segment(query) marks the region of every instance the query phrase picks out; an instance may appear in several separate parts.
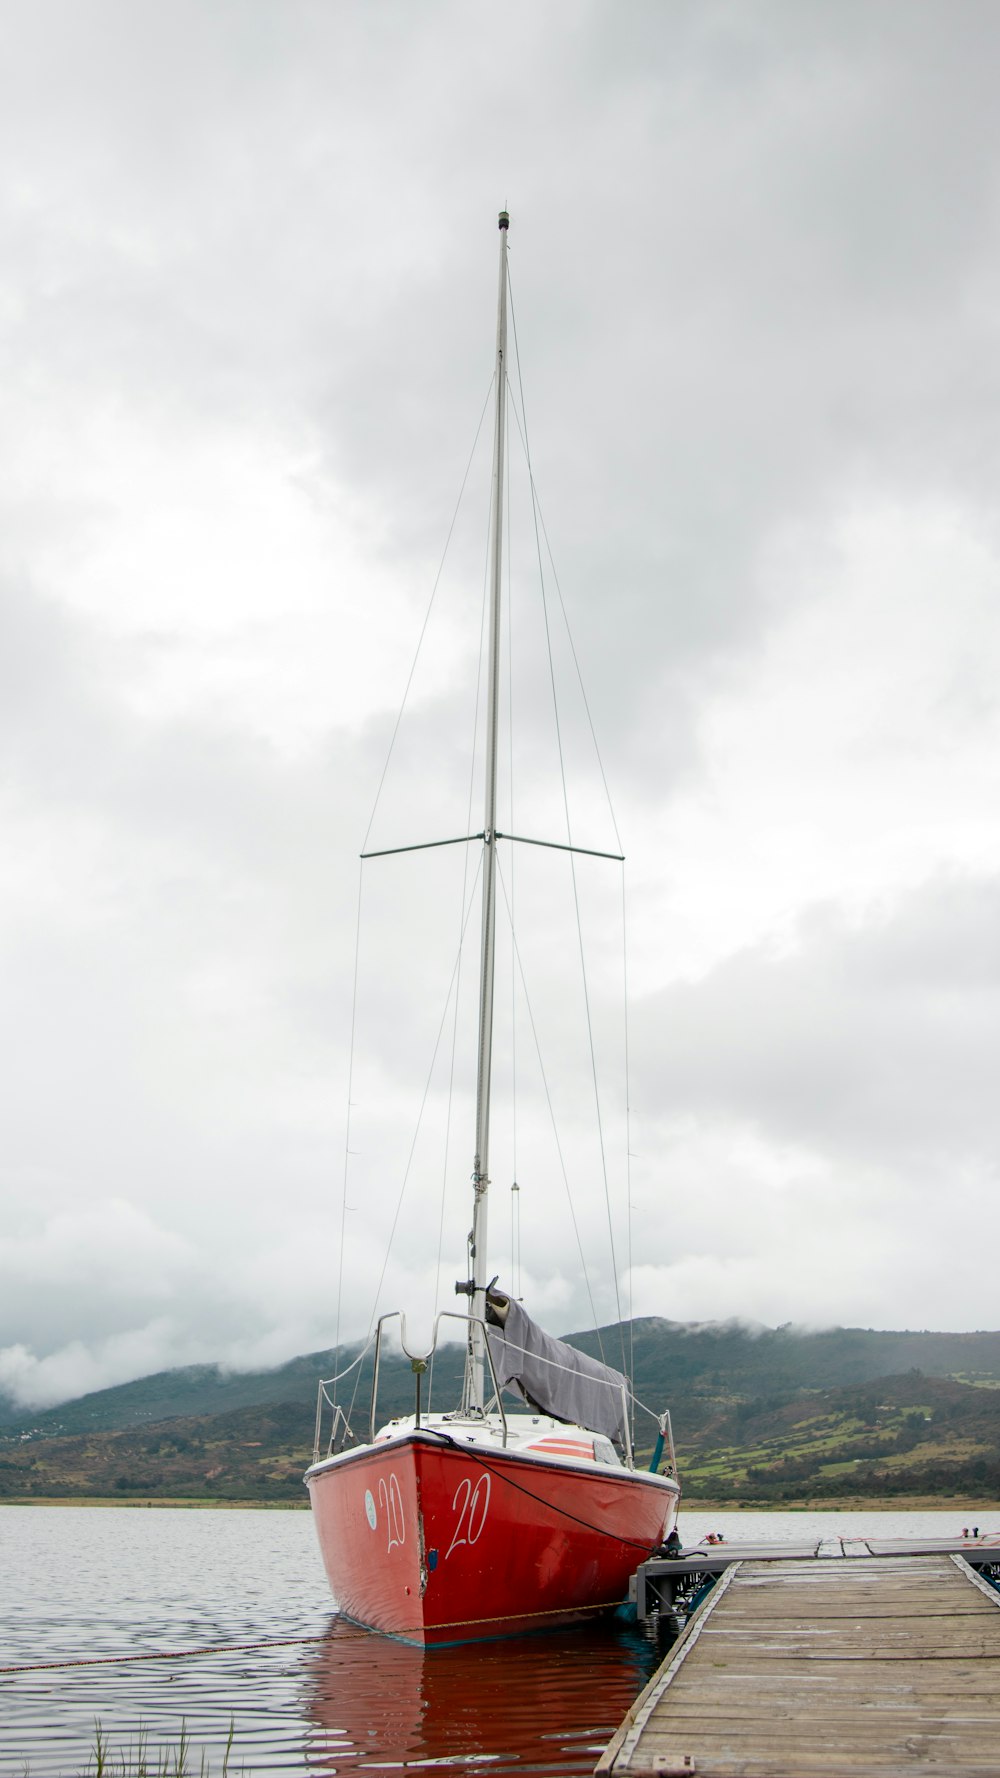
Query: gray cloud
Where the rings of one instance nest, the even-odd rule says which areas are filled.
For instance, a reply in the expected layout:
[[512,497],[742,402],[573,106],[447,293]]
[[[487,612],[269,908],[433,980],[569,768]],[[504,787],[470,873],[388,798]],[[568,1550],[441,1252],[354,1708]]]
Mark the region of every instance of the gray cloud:
[[[486,15],[458,4],[142,6],[107,0],[6,12],[0,61],[0,453],[0,971],[1,1385],[37,1400],[190,1357],[273,1358],[332,1338],[359,847],[492,367],[496,209],[510,203],[513,288],[531,448],[543,509],[631,864],[637,1157],[632,1182],[646,1261],[675,1246],[678,1315],[806,1316],[785,1283],[828,1276],[809,1223],[835,1190],[850,1240],[878,1225],[870,1276],[824,1301],[827,1318],[913,1319],[931,1253],[918,1228],[893,1250],[891,1229],[949,1181],[971,1219],[985,1216],[997,1134],[988,1070],[996,1042],[996,581],[997,20],[992,6],[927,4],[508,6],[502,57]],[[399,882],[394,865],[372,879],[366,918],[345,1328],[363,1330],[455,944],[458,855]],[[373,839],[387,845],[465,824],[486,497],[479,479],[458,527]],[[587,1317],[536,1076],[525,1089],[523,1171],[539,1299],[567,1324]],[[587,1111],[588,1056],[573,1075],[548,1060],[580,1033],[580,1005],[554,983],[567,916],[527,868],[518,895],[541,942],[526,949],[547,1058],[572,1130]],[[537,832],[560,831],[545,663],[518,667],[517,814]],[[437,1163],[421,1155],[401,1248],[386,1288],[428,1302],[436,1260]],[[576,838],[614,844],[577,693],[562,689]],[[594,889],[593,1008],[604,1015],[621,965],[605,923],[618,885]],[[455,1135],[449,1187],[460,1266],[469,1142]],[[524,495],[513,519],[516,598],[534,546]],[[972,1279],[940,1314],[990,1314]],[[517,604],[516,639],[538,641],[538,624]],[[605,1211],[580,1211],[589,1254]],[[620,1122],[623,1090],[613,1076],[605,1110]]]
[[846,1165],[891,1157],[900,1165],[946,1172],[970,1160],[995,1166],[1000,1152],[1000,1121],[992,1067],[1000,1030],[1000,880],[934,879],[894,905],[854,919],[831,907],[812,909],[801,919],[793,948],[759,946],[727,959],[701,981],[675,985],[644,1002],[636,1013],[643,1097],[668,1117],[727,1117],[752,1124],[764,1138],[818,1147]]

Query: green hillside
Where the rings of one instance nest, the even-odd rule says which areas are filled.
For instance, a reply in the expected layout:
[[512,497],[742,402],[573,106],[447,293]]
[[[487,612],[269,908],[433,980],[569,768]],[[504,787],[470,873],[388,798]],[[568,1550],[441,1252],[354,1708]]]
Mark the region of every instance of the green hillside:
[[[693,1438],[712,1421],[718,1409],[748,1402],[791,1399],[801,1390],[834,1389],[915,1370],[972,1384],[1000,1382],[1000,1332],[951,1333],[882,1331],[842,1328],[807,1333],[790,1327],[749,1329],[738,1323],[685,1325],[646,1318],[633,1323],[632,1342],[634,1387],[637,1397],[653,1409],[670,1406],[678,1439]],[[609,1362],[621,1364],[621,1336],[617,1329],[602,1330],[602,1340]],[[596,1334],[571,1335],[574,1344],[593,1354],[599,1349]]]
[[837,1390],[817,1390],[780,1404],[750,1401],[715,1414],[684,1454],[682,1477],[686,1498],[777,1505],[815,1500],[862,1497],[889,1503],[903,1496],[918,1496],[1000,1500],[1000,1389],[927,1376],[915,1371]]
[[[26,1434],[47,1437],[138,1428],[181,1416],[216,1415],[275,1404],[300,1404],[307,1412],[311,1428],[319,1379],[347,1366],[359,1355],[359,1345],[336,1354],[328,1350],[298,1357],[281,1366],[266,1370],[237,1372],[215,1365],[187,1366],[89,1394],[46,1411],[27,1411],[8,1402],[0,1404],[0,1439]],[[413,1393],[413,1379],[408,1360],[388,1352],[381,1360],[379,1401],[383,1416],[410,1410]],[[435,1359],[436,1389],[442,1393],[442,1405],[452,1406],[462,1370],[462,1349],[455,1345],[442,1348]],[[356,1399],[358,1418],[366,1417],[371,1395],[372,1361],[370,1353],[355,1374],[340,1386],[340,1398],[346,1401]]]
[[218,1415],[176,1417],[142,1428],[0,1442],[0,1500],[33,1499],[192,1500],[306,1504],[302,1475],[312,1455],[312,1425],[309,1417],[297,1403],[244,1408]]
[[[693,1326],[650,1319],[569,1338],[619,1366],[631,1347],[638,1398],[654,1411],[669,1405],[686,1497],[780,1503],[807,1499],[1000,1494],[1000,1333],[945,1334],[839,1329],[816,1333],[725,1324]],[[0,1499],[67,1497],[302,1500],[301,1474],[311,1455],[317,1380],[335,1367],[328,1350],[265,1371],[233,1373],[214,1365],[187,1367],[89,1395],[43,1413],[16,1412],[9,1402],[0,1420]],[[391,1353],[382,1360],[378,1419],[413,1409],[414,1380],[407,1360]],[[431,1400],[441,1408],[454,1405],[463,1355],[454,1345],[437,1355]],[[358,1369],[352,1423],[359,1439],[366,1436],[371,1388],[371,1356]],[[638,1416],[638,1451],[649,1453],[655,1431],[653,1420]]]
[[[789,1327],[750,1329],[739,1323],[689,1325],[646,1317],[631,1324],[564,1336],[573,1344],[622,1368],[623,1351],[633,1359],[636,1395],[656,1411],[670,1405],[677,1433],[686,1437],[708,1422],[717,1406],[770,1397],[790,1397],[801,1389],[835,1388],[916,1370],[971,1383],[1000,1382],[1000,1332],[953,1333],[880,1331],[842,1328],[809,1333]],[[326,1349],[266,1370],[235,1372],[213,1364],[179,1368],[90,1394],[46,1411],[27,1411],[0,1395],[0,1430],[19,1433],[31,1429],[44,1435],[127,1429],[178,1416],[200,1416],[281,1402],[315,1406],[317,1380],[335,1369],[335,1353]],[[402,1411],[410,1406],[412,1381],[407,1361],[390,1355],[383,1359],[381,1385],[387,1411]],[[460,1348],[444,1347],[436,1361],[436,1395],[448,1407],[460,1366]],[[360,1369],[356,1400],[366,1403],[371,1393],[371,1358]],[[341,1351],[340,1367],[352,1362],[361,1347]]]

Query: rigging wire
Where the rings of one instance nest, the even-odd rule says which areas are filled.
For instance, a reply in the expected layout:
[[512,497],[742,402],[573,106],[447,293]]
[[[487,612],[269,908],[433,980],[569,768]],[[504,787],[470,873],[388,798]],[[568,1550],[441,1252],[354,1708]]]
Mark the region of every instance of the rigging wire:
[[[468,850],[463,870],[462,901],[463,916],[461,921],[453,1001],[452,1033],[440,1201],[434,1299],[434,1318],[436,1322],[439,1308],[447,1182],[453,1107],[462,960],[464,953],[465,935],[473,904],[475,884],[478,880],[478,870],[474,879],[472,891],[468,891]],[[436,1349],[436,1344],[430,1355],[427,1399],[429,1407],[432,1396]]]
[[350,1134],[353,1076],[355,1053],[361,919],[361,896],[363,863],[359,863],[356,914],[355,946],[353,972],[351,1026],[348,1067],[347,1100],[342,1188],[335,1341],[335,1366],[340,1364],[341,1319],[346,1232],[347,1194],[350,1148]]
[[[468,890],[469,852],[466,848],[460,909],[460,931],[457,981],[455,990],[448,1092],[435,1276],[434,1314],[437,1318],[440,1294],[448,1166],[453,1112],[463,941],[471,911],[471,902],[467,905]],[[489,563],[489,524],[487,524],[487,538],[481,602],[481,623],[479,647],[479,666],[474,703],[466,826],[472,828],[472,807],[475,790],[477,745],[483,674],[483,662],[488,603]],[[432,1397],[434,1368],[436,1349],[431,1354],[428,1381],[428,1404]]]
[[[604,1133],[594,1041],[589,987],[583,938],[575,857],[570,854],[570,866],[594,1097],[617,1317],[621,1341],[623,1370],[627,1364]],[[552,644],[539,526],[539,517],[531,459],[513,299],[511,294],[511,317],[518,371],[518,385],[523,425],[522,439],[528,472],[545,634],[567,840],[572,844],[572,830]],[[565,608],[560,595],[560,605],[566,622]]]
[[[556,590],[568,646],[585,715],[600,774],[609,816],[619,851],[623,850],[613,803],[584,680],[549,538],[537,485],[534,481],[527,441],[526,427],[518,413],[516,405],[511,406],[527,464],[533,500]],[[516,348],[516,324],[513,328]],[[512,324],[515,319],[511,308]]]
[[619,851],[623,850],[613,803],[586,691],[585,683],[580,666],[551,546],[545,525],[544,516],[535,486],[532,479],[533,494],[537,502],[538,518],[543,536],[562,615],[568,643],[603,785],[609,813]]
[[440,1042],[459,971],[468,918],[473,906],[475,889],[481,867],[480,863],[470,892],[469,906],[443,1007],[409,1153],[399,1192],[376,1290],[368,1334],[372,1331],[399,1218],[415,1154],[425,1109],[430,1092]]
[[[511,1279],[514,1297],[521,1300],[520,1256],[520,1186],[518,1182],[517,1007],[516,978],[512,943],[511,960],[511,1155],[512,1165],[511,1204]],[[512,574],[512,516],[511,483],[507,478],[507,594],[506,607],[508,658],[507,685],[509,802],[511,831],[515,826],[515,775],[513,733],[514,675],[513,633],[514,629]],[[512,938],[515,928],[515,856],[512,852],[510,868],[510,927]]]
[[324,1393],[325,1398],[331,1407],[336,1407],[336,1399],[326,1395],[327,1388],[333,1386],[348,1375],[362,1363],[373,1342],[373,1336],[369,1335],[367,1341],[363,1343],[357,1357],[342,1370],[336,1373],[333,1377],[320,1380],[319,1387]]
[[[624,1024],[625,1122],[626,1227],[627,1237],[629,1356],[628,1378],[630,1398],[634,1382],[634,1313],[631,1178],[630,1072],[629,988],[625,864],[623,859],[621,868],[622,918],[622,949]],[[634,1448],[635,1429],[633,1408],[631,1434]]]
[[[367,849],[412,686],[457,520],[478,446],[495,381],[495,372],[489,383],[434,580],[373,802],[361,850]],[[338,1280],[337,1323],[337,1348],[339,1353],[346,1221],[346,1207],[351,1083],[354,1066],[363,872],[363,862],[359,874],[348,1091],[347,1129],[341,1221],[341,1241]],[[369,1327],[369,1333],[377,1311],[378,1297],[388,1261],[387,1252],[375,1297]],[[394,1232],[402,1200],[401,1195],[393,1224]]]
[[403,718],[445,563],[486,414],[495,381],[495,372],[489,385],[442,553],[422,625],[383,767],[379,780],[362,850],[366,850]]
[[[373,1343],[373,1336],[370,1330],[369,1335],[361,1347],[356,1358],[341,1371],[336,1372],[332,1378],[320,1380],[319,1387],[323,1397],[336,1414],[337,1400],[337,1392],[336,1385],[353,1371],[357,1370],[349,1406],[345,1418],[348,1428],[356,1403],[358,1390],[361,1380],[360,1368]],[[332,1397],[326,1392],[330,1386],[334,1392]],[[317,1424],[317,1434],[321,1431],[319,1418]],[[336,1426],[336,1418],[334,1418],[334,1430]]]
[[[569,1213],[579,1255],[583,1279],[593,1319],[602,1361],[606,1362],[591,1281],[576,1215],[556,1117],[537,1028],[515,930],[511,922],[512,946],[517,965],[551,1123],[559,1163],[567,1198]],[[497,871],[509,920],[511,911],[506,884],[498,855]]]
[[[527,430],[513,299],[510,308],[517,359],[521,415],[506,377],[509,409],[513,413],[525,454],[530,488],[534,534],[543,612],[567,837],[573,842],[541,542],[543,538],[616,838],[619,846],[618,829],[584,684],[534,480]],[[453,1022],[451,1073],[449,1082],[447,1129],[451,1132],[459,985],[463,944],[472,908],[472,897],[465,904],[468,890],[468,865],[463,876],[463,912],[460,941],[432,1058],[430,1069],[401,1186],[386,1251],[376,1290],[369,1334],[376,1314],[427,1100],[452,992],[454,991],[454,1021]],[[363,843],[367,848],[406,708],[458,515],[496,380],[491,377],[382,770]],[[622,1322],[603,1124],[591,1017],[589,985],[583,944],[576,866],[571,854],[570,863],[598,1132],[617,1310],[620,1326]],[[339,1363],[348,1177],[351,1095],[355,1053],[363,868],[359,875],[343,1186],[339,1275],[338,1274],[337,1349]],[[503,885],[511,923],[512,947],[524,990],[568,1197],[569,1184],[558,1136],[535,1024],[528,1001],[523,966],[518,952],[513,923],[513,876],[510,897]],[[516,1102],[514,1111],[514,1182],[512,1186],[512,1271],[515,1269],[515,1204],[517,1204],[516,1269],[520,1271],[520,1224],[517,1194],[520,1194],[516,1178]],[[598,1318],[570,1196],[569,1205],[595,1326]],[[510,528],[511,526],[509,486],[507,492],[508,561],[508,658],[512,660],[512,624],[510,615]],[[440,1287],[441,1252],[443,1247],[444,1183],[442,1185],[441,1223],[439,1227],[437,1281],[435,1287],[435,1313]],[[513,814],[513,744],[510,742],[511,804]],[[512,1013],[516,1013],[516,981],[512,970]],[[475,767],[475,758],[470,775],[470,821]],[[471,895],[473,896],[480,871],[477,869]],[[480,683],[477,683],[477,727]],[[629,1254],[631,1256],[631,1229],[629,1230]],[[445,1168],[447,1169],[447,1140],[446,1140]],[[624,1329],[622,1328],[624,1369]],[[630,1276],[631,1276],[631,1257],[630,1257]]]
[[[516,409],[512,408],[529,469],[529,479],[557,595],[567,641],[603,787],[609,816],[619,851],[622,844],[613,802],[577,652],[545,523],[544,514],[531,468],[526,435]],[[632,1327],[632,1241],[631,1204],[629,1072],[627,962],[625,972],[625,1007],[626,1029],[625,1043],[626,1105],[626,1169],[627,1189],[626,1210],[629,1281],[629,1358],[626,1365],[623,1351],[623,1366],[631,1380],[634,1366],[634,1331]],[[624,856],[622,861],[623,949],[627,946],[627,932],[625,926]],[[620,1323],[621,1313],[617,1290],[617,1271],[615,1271],[616,1297]],[[612,1255],[614,1247],[612,1234]]]

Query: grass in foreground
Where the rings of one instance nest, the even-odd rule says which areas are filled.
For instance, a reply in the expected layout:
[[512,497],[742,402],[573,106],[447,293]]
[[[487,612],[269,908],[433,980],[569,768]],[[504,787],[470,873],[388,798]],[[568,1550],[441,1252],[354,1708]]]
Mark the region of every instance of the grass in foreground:
[[[182,1723],[179,1740],[175,1746],[154,1752],[149,1747],[147,1730],[140,1728],[137,1741],[124,1750],[115,1752],[99,1721],[95,1725],[94,1747],[81,1778],[211,1778],[211,1768],[203,1751],[199,1756],[197,1767],[191,1763],[194,1753],[187,1733],[186,1724]],[[234,1738],[234,1722],[231,1721],[221,1767],[220,1778],[229,1778]]]

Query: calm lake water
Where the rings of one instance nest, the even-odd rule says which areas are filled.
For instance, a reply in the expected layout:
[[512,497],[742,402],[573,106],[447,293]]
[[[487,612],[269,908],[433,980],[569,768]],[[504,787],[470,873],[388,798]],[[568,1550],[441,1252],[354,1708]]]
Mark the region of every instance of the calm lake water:
[[[332,1610],[308,1512],[0,1506],[0,1669],[33,1667],[37,1670],[0,1673],[0,1775],[64,1778],[87,1771],[99,1720],[118,1758],[145,1735],[152,1766],[187,1727],[196,1773],[203,1756],[217,1775],[231,1720],[236,1728],[231,1772],[384,1773],[427,1768],[434,1774],[467,1773],[472,1766],[504,1773],[586,1774],[664,1652],[654,1638],[624,1626],[423,1653],[355,1629]],[[690,1545],[711,1530],[752,1541],[797,1542],[814,1536],[951,1536],[968,1522],[968,1513],[684,1513],[679,1528]],[[1000,1529],[984,1516],[980,1530]]]

